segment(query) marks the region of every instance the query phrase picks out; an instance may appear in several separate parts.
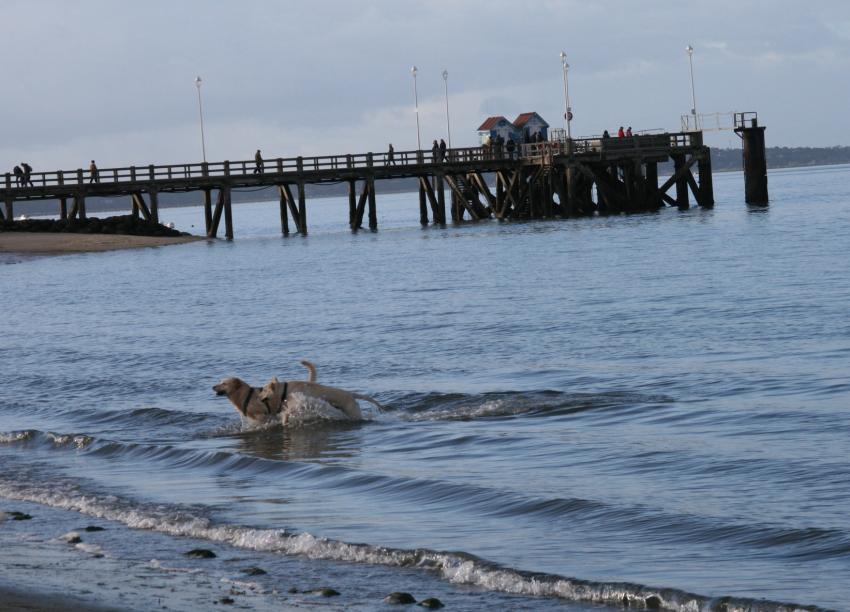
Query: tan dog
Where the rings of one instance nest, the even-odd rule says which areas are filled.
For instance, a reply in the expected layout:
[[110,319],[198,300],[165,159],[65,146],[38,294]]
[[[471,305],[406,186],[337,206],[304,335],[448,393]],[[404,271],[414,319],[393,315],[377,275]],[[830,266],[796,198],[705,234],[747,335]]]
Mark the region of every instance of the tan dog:
[[337,388],[318,384],[313,382],[295,381],[286,381],[282,383],[275,377],[264,386],[259,393],[260,401],[270,406],[277,413],[284,413],[287,399],[291,393],[299,393],[307,397],[321,399],[342,412],[351,420],[363,420],[362,413],[357,403],[358,399],[370,402],[383,411],[383,406],[371,397]]
[[[281,407],[280,403],[273,405],[263,401],[260,397],[260,389],[251,386],[244,381],[236,377],[228,377],[212,387],[218,396],[225,395],[229,400],[243,416],[255,422],[261,422],[278,413]],[[302,359],[301,364],[309,370],[309,381],[302,384],[315,384],[316,376],[316,367],[310,362]]]

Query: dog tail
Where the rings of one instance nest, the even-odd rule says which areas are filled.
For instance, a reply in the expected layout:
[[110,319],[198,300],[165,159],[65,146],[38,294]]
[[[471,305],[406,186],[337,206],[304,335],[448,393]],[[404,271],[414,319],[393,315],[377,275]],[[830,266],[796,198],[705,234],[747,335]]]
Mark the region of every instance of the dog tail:
[[385,411],[385,407],[376,400],[368,396],[361,394],[356,393],[352,393],[352,396],[356,399],[363,400],[369,402],[373,404],[381,411]]
[[301,360],[300,362],[304,367],[308,369],[309,373],[309,377],[308,382],[315,382],[317,377],[316,372],[316,368],[314,364],[309,361],[305,360]]

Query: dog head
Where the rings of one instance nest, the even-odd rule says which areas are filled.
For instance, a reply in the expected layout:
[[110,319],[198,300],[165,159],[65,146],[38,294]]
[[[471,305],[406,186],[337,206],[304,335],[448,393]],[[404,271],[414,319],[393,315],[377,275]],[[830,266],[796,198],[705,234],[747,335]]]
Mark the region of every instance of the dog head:
[[245,385],[247,383],[236,377],[224,378],[219,384],[213,386],[212,389],[220,396],[226,396],[230,397]]
[[258,395],[259,399],[268,406],[272,406],[276,407],[280,405],[281,398],[283,389],[277,377],[273,377],[265,386],[263,386]]

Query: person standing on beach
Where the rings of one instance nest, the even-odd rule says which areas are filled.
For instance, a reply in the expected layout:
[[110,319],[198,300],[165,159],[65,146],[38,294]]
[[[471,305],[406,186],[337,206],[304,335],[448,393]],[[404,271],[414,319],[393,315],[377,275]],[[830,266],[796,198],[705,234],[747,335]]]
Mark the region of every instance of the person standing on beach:
[[15,178],[15,183],[18,187],[22,186],[23,180],[23,171],[19,165],[15,165],[13,171]]
[[257,149],[254,157],[255,161],[255,165],[254,174],[262,174],[264,170],[264,164],[260,149]]
[[99,174],[98,169],[96,165],[95,160],[91,160],[89,169],[90,175],[90,183],[94,182],[99,183]]
[[31,179],[32,168],[27,162],[22,162],[21,166],[23,170],[23,186],[34,186]]

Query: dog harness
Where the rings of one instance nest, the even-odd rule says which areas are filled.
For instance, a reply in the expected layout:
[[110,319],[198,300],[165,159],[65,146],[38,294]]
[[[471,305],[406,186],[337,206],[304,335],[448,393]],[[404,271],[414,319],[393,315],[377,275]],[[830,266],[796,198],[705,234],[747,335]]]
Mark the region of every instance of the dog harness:
[[254,388],[249,386],[249,392],[244,400],[242,404],[241,411],[243,415],[247,416],[247,407],[254,393]]

